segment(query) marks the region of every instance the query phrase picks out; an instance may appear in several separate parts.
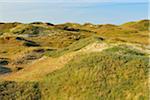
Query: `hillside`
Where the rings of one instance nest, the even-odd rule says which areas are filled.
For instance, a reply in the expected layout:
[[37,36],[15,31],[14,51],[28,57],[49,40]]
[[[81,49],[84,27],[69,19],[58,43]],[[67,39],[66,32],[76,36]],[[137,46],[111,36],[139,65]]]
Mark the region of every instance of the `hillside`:
[[96,25],[89,23],[82,24],[74,23],[67,23],[55,25],[51,23],[34,22],[27,24],[15,22],[13,23],[0,23],[0,100],[61,100],[117,100],[121,99],[126,100],[148,100],[149,98],[148,82],[149,62],[150,47],[149,46],[149,20],[142,20],[140,21],[130,22],[120,25],[104,24],[106,25]]

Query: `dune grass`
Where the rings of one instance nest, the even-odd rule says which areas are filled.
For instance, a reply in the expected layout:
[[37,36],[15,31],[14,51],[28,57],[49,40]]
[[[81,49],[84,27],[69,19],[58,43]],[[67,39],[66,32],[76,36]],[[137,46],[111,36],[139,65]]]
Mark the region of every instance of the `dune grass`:
[[[40,81],[32,82],[27,82],[25,79],[24,82],[19,82],[0,80],[0,100],[12,100],[10,99],[19,100],[148,100],[149,93],[148,86],[148,82],[149,60],[148,54],[146,54],[141,51],[135,49],[134,46],[136,44],[140,44],[144,46],[149,44],[148,37],[149,39],[148,30],[149,24],[149,20],[141,20],[143,21],[132,22],[126,23],[120,26],[108,24],[104,25],[94,25],[89,23],[82,25],[74,23],[69,23],[57,25],[48,25],[44,23],[31,24],[11,23],[0,23],[0,36],[1,34],[0,43],[0,57],[9,59],[13,58],[17,58],[23,54],[27,55],[29,51],[33,49],[33,47],[29,47],[23,45],[21,41],[16,40],[16,36],[27,36],[23,34],[31,34],[38,35],[35,37],[24,37],[30,40],[32,40],[36,43],[40,44],[39,47],[34,47],[34,48],[48,48],[49,50],[45,52],[46,58],[51,57],[55,57],[51,59],[55,59],[62,56],[68,53],[75,52],[95,42],[103,42],[112,43],[116,44],[121,42],[127,43],[131,43],[131,46],[121,45],[115,46],[111,48],[104,50],[100,52],[95,52],[82,54],[78,54],[74,56],[72,60],[69,60],[69,62],[63,63],[62,68],[51,72],[48,71]],[[37,65],[38,67],[35,66],[32,70],[36,70],[42,72],[42,67]],[[57,67],[53,65],[44,67],[46,68],[51,67]],[[26,72],[27,74],[32,76],[34,74]]]
[[103,41],[103,38],[95,36],[90,36],[92,37],[85,38],[74,42],[70,45],[67,47],[61,49],[50,51],[45,53],[46,56],[53,57],[58,57],[70,52],[77,51],[81,49],[82,48],[83,48],[88,45],[92,43],[97,42]]
[[[119,99],[125,100],[130,99],[137,99],[141,100],[143,99],[147,100],[148,98],[148,57],[147,57],[143,54],[137,51],[131,50],[129,48],[115,47],[102,52],[101,53],[97,52],[92,53],[83,55],[80,55],[73,59],[63,68],[54,72],[50,73],[44,80],[45,84],[43,82],[42,87],[42,93],[46,99],[54,99],[58,100],[59,99],[64,100],[68,99],[87,100],[106,100],[115,98],[114,99],[114,100]],[[118,50],[122,52],[123,53],[118,53]]]
[[41,99],[41,95],[39,87],[39,84],[36,82],[18,82],[6,81],[8,82],[4,81],[6,82],[0,82],[0,99],[3,100],[39,100]]

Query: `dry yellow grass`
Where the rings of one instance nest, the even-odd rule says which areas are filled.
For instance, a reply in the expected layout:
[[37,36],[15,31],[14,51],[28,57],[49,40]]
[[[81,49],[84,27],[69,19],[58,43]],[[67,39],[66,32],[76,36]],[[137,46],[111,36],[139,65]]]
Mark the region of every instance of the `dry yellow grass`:
[[[50,57],[44,56],[41,58],[37,60],[35,60],[31,63],[24,65],[24,69],[20,70],[21,71],[11,73],[2,77],[2,79],[12,81],[25,81],[23,80],[34,81],[39,80],[41,79],[49,73],[50,73],[61,68],[65,66],[66,63],[72,59],[73,59],[73,57],[83,54],[87,54],[91,52],[100,52],[106,49],[111,48],[118,45],[126,45],[131,46],[136,49],[140,50],[142,52],[149,53],[150,50],[146,49],[148,48],[142,48],[141,45],[137,45],[137,46],[130,43],[126,44],[128,43],[117,43],[117,44],[112,43],[106,44],[108,43],[100,43],[96,42],[91,44],[90,44],[87,46],[77,51],[74,51],[63,55],[57,58]],[[31,50],[34,48],[30,49]],[[26,51],[28,51],[27,49]]]

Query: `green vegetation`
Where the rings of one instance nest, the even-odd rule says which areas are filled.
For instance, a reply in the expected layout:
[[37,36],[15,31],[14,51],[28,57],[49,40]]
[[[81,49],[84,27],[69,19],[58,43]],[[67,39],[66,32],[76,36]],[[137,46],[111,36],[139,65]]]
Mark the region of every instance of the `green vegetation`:
[[1,35],[6,32],[9,32],[10,29],[15,27],[21,23],[14,22],[16,23],[0,23],[0,35]]
[[[137,56],[140,55],[138,56],[142,56],[147,55],[141,52],[143,51],[140,51],[136,49],[135,50],[132,46],[122,45],[118,45],[120,46],[115,46],[109,49],[105,50],[106,52],[113,53],[111,52],[121,55],[125,55]],[[133,55],[131,55],[131,54],[132,54]]]
[[[45,79],[42,85],[43,92],[42,92],[45,98],[50,99],[54,99],[58,100],[59,99],[64,100],[74,98],[72,99],[83,100],[95,100],[118,99],[126,100],[129,99],[136,99],[134,98],[147,100],[148,98],[148,57],[142,55],[136,51],[132,50],[133,51],[128,53],[129,49],[120,47],[115,47],[115,49],[119,50],[123,52],[126,51],[126,54],[118,54],[118,52],[114,52],[117,50],[112,49],[108,49],[108,51],[90,53],[90,54],[79,55],[73,59],[63,68],[54,72],[50,73]],[[111,50],[113,52],[107,52]]]
[[134,49],[127,48],[126,46],[118,46],[110,48],[101,52],[95,52],[87,54],[80,54],[75,57],[65,65],[62,69],[54,71],[55,72],[50,73],[39,82],[1,82],[0,85],[0,99],[17,99],[21,98],[23,99],[27,99],[40,100],[38,99],[46,100],[50,100],[52,99],[57,100],[61,99],[62,100],[74,99],[81,100],[91,100],[120,99],[124,100],[131,99],[140,99],[148,100],[148,92],[149,94],[148,87],[148,62],[149,58],[145,54],[138,51]]
[[8,81],[6,82],[0,82],[0,99],[3,100],[40,100],[41,96],[41,94],[39,88],[39,84],[36,82],[14,82]]
[[55,25],[50,23],[34,22],[29,24],[17,23],[0,23],[0,100],[121,100],[148,100],[149,92],[148,87],[149,57],[149,53],[150,49],[148,45],[149,45],[149,20],[140,20],[142,21],[130,22],[126,23],[122,25],[114,25],[110,24],[100,25],[95,25],[90,23],[86,23],[82,25],[75,23],[68,23]]
[[19,25],[13,29],[12,32],[12,33],[17,34],[44,34],[44,32],[46,29],[47,28],[44,29],[43,27],[31,25]]
[[150,21],[148,20],[140,20],[142,21],[133,22],[129,22],[122,25],[122,26],[127,27],[128,27],[141,31],[148,31],[149,29],[149,25]]
[[45,56],[46,55],[52,57],[58,57],[70,52],[77,51],[92,43],[97,42],[101,42],[103,39],[104,41],[104,39],[100,37],[93,36],[91,37],[79,40],[73,43],[67,47],[66,47],[62,49],[54,50],[46,52]]

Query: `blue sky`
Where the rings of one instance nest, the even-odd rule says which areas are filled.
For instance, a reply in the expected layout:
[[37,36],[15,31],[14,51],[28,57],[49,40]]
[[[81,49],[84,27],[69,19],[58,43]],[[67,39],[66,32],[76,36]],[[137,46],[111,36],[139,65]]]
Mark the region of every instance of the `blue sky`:
[[129,21],[139,20],[148,18],[148,1],[146,0],[0,0],[0,21],[3,22],[15,22],[13,21],[21,22],[25,22],[25,23],[37,21],[47,22],[56,23],[74,22],[79,23],[92,22],[90,23],[101,24],[109,23],[116,24],[120,24]]
[[148,2],[148,0],[0,0],[2,2],[52,2],[50,3],[55,2],[55,3],[58,2],[62,2],[60,3],[64,2],[62,3],[70,2],[74,3],[77,2],[81,2],[79,3],[84,2]]

